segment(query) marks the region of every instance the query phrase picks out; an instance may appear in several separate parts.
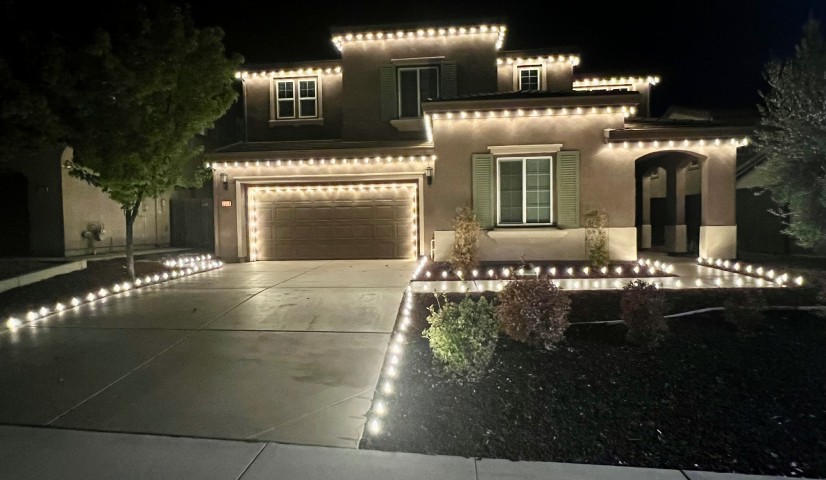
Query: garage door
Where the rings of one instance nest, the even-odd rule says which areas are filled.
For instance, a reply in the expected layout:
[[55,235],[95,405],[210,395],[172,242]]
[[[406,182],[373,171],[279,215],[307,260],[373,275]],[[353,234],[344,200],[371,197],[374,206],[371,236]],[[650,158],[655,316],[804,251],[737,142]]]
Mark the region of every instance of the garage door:
[[258,260],[407,258],[415,257],[417,253],[417,217],[416,208],[417,186],[410,184],[333,185],[262,187],[250,187],[249,192],[249,207],[251,256]]

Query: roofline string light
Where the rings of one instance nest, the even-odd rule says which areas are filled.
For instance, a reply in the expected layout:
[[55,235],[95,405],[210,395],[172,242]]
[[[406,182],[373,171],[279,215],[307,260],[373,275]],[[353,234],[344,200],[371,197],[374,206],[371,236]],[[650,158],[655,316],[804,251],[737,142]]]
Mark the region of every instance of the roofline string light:
[[604,89],[606,87],[621,86],[641,84],[656,85],[661,81],[659,76],[632,77],[589,78],[585,78],[580,80],[573,80],[573,86],[574,90]]
[[402,183],[380,183],[360,184],[312,185],[257,186],[249,188],[248,198],[250,206],[250,217],[248,223],[250,242],[250,261],[256,261],[260,255],[258,213],[259,194],[271,193],[301,193],[318,192],[327,193],[358,192],[375,192],[388,190],[411,189],[412,193],[410,198],[412,206],[412,224],[411,257],[416,257],[418,250],[418,184],[410,182]]
[[580,64],[580,59],[579,55],[553,55],[529,57],[513,57],[497,58],[497,65],[502,65],[504,64],[511,65],[515,64],[520,65],[524,65],[542,63],[553,63],[562,64],[567,63],[573,66],[576,66]]
[[710,139],[690,139],[676,140],[670,139],[638,141],[630,141],[608,140],[608,148],[613,148],[620,147],[625,149],[636,148],[652,148],[671,147],[675,148],[684,147],[724,147],[728,146],[735,147],[741,147],[746,146],[750,143],[748,137],[744,137],[740,139],[734,137],[727,140],[718,138]]
[[242,71],[236,71],[234,75],[236,79],[260,78],[273,77],[290,77],[306,75],[337,74],[341,74],[342,70],[341,66],[335,66],[337,67],[315,68],[311,67],[286,70],[282,69],[278,70]]
[[408,29],[349,33],[332,36],[332,41],[338,50],[342,51],[345,44],[353,42],[366,41],[380,41],[414,39],[419,39],[441,37],[450,37],[483,34],[499,34],[495,45],[498,51],[503,45],[507,28],[503,25],[488,25],[484,24],[476,26]]
[[435,112],[427,115],[433,120],[447,120],[500,118],[553,116],[568,115],[607,114],[622,114],[626,117],[635,114],[637,110],[635,106],[625,105],[619,107],[609,106],[580,106],[555,108],[523,109],[477,110],[466,110]]
[[333,157],[300,159],[296,158],[273,159],[249,161],[238,161],[210,162],[205,163],[206,168],[216,168],[283,167],[322,166],[361,165],[423,162],[436,161],[437,155],[401,155],[397,156],[385,155],[386,156],[356,157],[343,157],[339,158]]
[[178,262],[165,262],[164,266],[173,270],[137,278],[132,282],[127,281],[116,283],[108,289],[104,287],[91,291],[85,295],[79,294],[64,302],[55,302],[53,307],[42,306],[38,309],[28,311],[25,315],[11,316],[5,321],[5,326],[12,331],[16,329],[53,315],[57,315],[79,306],[96,302],[110,296],[147,286],[161,283],[223,267],[222,261],[212,259],[211,255],[182,259]]

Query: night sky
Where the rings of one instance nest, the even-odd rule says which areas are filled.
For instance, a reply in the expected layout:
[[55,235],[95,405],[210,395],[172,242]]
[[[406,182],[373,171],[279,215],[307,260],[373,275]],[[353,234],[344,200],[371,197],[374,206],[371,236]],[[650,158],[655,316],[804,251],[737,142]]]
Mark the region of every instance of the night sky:
[[[811,13],[826,21],[826,0],[675,1],[593,2],[578,0],[543,2],[428,0],[400,2],[352,2],[261,0],[190,0],[193,16],[199,26],[220,26],[225,30],[227,50],[241,53],[249,63],[269,63],[339,58],[330,40],[330,27],[342,26],[431,21],[441,23],[466,19],[489,19],[503,21],[509,27],[504,49],[575,47],[583,58],[577,73],[659,74],[663,82],[653,90],[653,115],[662,114],[669,105],[722,109],[749,109],[759,102],[758,89],[765,89],[762,78],[763,64],[773,56],[789,56],[801,35],[801,27]],[[62,8],[46,8],[37,2],[5,0],[28,12],[5,20],[17,26],[28,23],[40,29],[55,28],[67,35],[78,35],[93,25],[106,22],[117,2],[66,1]]]
[[485,1],[331,2],[300,2],[235,0],[227,3],[191,1],[194,16],[200,24],[216,24],[225,28],[227,48],[243,54],[249,63],[259,63],[338,58],[330,40],[329,27],[340,26],[488,18],[504,20],[509,28],[504,49],[523,49],[573,45],[581,51],[582,61],[576,72],[583,73],[659,74],[664,81],[654,89],[653,112],[656,116],[673,104],[703,108],[752,108],[760,100],[756,90],[763,88],[762,73],[764,63],[773,56],[790,54],[801,35],[801,27],[812,11],[817,18],[826,20],[826,0],[685,1],[629,2],[550,1],[542,2]]

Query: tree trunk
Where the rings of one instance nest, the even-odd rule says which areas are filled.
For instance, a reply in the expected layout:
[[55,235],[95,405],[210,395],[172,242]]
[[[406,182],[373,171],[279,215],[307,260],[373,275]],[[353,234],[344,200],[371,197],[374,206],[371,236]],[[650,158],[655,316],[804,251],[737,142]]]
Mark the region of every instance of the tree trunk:
[[134,280],[135,279],[134,256],[134,249],[133,226],[138,213],[141,201],[139,199],[132,208],[127,207],[123,209],[125,215],[126,225],[126,242],[125,251],[126,255],[127,271],[130,278]]

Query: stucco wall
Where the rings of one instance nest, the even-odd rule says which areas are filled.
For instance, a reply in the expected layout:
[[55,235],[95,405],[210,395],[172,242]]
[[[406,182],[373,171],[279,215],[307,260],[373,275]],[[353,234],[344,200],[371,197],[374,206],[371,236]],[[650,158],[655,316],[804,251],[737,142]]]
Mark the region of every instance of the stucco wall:
[[27,200],[29,217],[29,235],[30,254],[36,256],[63,256],[63,220],[61,206],[61,156],[66,149],[62,147],[54,147],[32,155],[15,157],[7,159],[9,168],[26,176],[28,180]]
[[381,119],[380,66],[391,64],[391,60],[432,57],[444,57],[444,61],[455,61],[457,65],[457,91],[459,95],[496,91],[496,57],[495,42],[498,34],[406,39],[387,41],[359,42],[346,43],[342,55],[342,87],[347,93],[343,98],[343,138],[350,140],[383,140],[424,138],[424,132],[400,132],[387,121]]
[[[543,76],[541,90],[550,91],[571,91],[573,80],[573,66],[567,62],[543,63]],[[517,68],[521,65],[534,65],[536,63],[512,64],[504,62],[497,66],[497,81],[498,91],[505,92],[518,90],[518,79],[516,75]]]
[[[68,170],[62,167],[61,179],[63,194],[63,231],[61,236],[65,239],[64,255],[68,256],[89,254],[93,253],[104,253],[122,251],[125,245],[125,218],[120,207],[99,189],[69,175]],[[141,211],[134,224],[134,243],[136,247],[165,246],[169,244],[169,195],[159,199],[148,199],[144,201]],[[82,237],[82,233],[91,224],[102,224],[107,232],[103,241],[95,241],[91,246],[88,240]]]
[[437,120],[433,121],[435,148],[438,157],[433,184],[425,189],[425,223],[423,233],[430,240],[435,230],[450,230],[456,207],[472,205],[472,153],[488,153],[488,147],[503,145],[562,144],[562,150],[577,150],[581,151],[580,168],[580,209],[581,215],[594,208],[607,209],[610,227],[634,227],[635,184],[633,159],[617,160],[605,146],[602,139],[603,128],[619,128],[622,124],[622,115],[572,115],[553,117],[502,118],[471,120]]
[[271,86],[275,80],[268,76],[250,77],[244,80],[244,91],[247,98],[238,100],[242,102],[246,99],[247,119],[247,135],[250,142],[289,140],[305,140],[339,138],[341,134],[342,112],[342,73],[320,73],[317,77],[321,86],[319,90],[321,97],[320,109],[323,125],[309,125],[303,124],[270,122],[272,109]]

